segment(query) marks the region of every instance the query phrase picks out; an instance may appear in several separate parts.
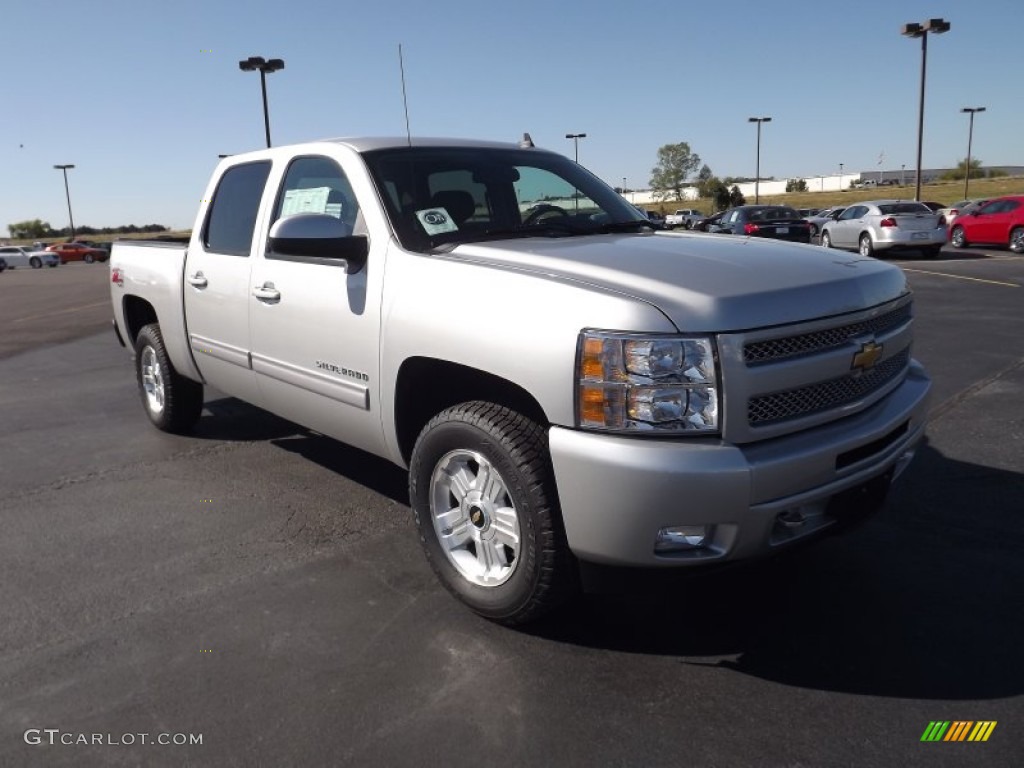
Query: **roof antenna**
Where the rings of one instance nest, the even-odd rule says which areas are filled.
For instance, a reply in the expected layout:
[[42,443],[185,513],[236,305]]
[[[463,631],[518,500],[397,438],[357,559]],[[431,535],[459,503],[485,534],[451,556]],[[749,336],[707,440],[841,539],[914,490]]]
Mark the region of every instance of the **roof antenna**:
[[536,147],[529,133],[524,131],[522,138],[519,143],[520,148],[531,148]]
[[401,42],[398,47],[400,66],[403,104],[405,116],[407,139],[408,147],[412,146],[410,129],[409,124],[409,118],[406,89],[404,66],[404,62]]

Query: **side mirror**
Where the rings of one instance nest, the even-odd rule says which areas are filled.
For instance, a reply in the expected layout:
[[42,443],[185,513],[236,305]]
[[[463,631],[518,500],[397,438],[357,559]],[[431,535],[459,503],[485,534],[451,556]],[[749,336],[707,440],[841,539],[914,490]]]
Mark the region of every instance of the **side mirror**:
[[297,257],[314,260],[319,263],[343,266],[348,274],[358,272],[366,263],[369,249],[368,238],[364,236],[353,236],[348,224],[333,216],[316,213],[294,215],[280,219],[272,225],[269,236],[269,246],[271,251],[280,257]]

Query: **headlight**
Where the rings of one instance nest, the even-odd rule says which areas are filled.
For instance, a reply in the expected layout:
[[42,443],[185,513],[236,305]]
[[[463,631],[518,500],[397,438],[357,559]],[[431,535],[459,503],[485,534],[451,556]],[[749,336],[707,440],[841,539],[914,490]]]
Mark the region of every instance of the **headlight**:
[[577,373],[578,390],[577,417],[579,427],[611,431],[704,434],[718,433],[719,391],[714,345],[708,336],[649,336],[610,332],[585,331],[580,334]]

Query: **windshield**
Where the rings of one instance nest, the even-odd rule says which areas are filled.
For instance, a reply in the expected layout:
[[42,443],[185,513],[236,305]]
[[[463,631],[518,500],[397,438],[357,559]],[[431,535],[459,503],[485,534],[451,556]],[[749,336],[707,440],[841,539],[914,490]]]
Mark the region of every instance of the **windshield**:
[[367,152],[363,156],[376,183],[397,236],[405,248],[423,252],[467,242],[522,237],[560,237],[624,231],[641,231],[650,225],[648,219],[610,187],[571,160],[545,150],[484,147],[405,147]]

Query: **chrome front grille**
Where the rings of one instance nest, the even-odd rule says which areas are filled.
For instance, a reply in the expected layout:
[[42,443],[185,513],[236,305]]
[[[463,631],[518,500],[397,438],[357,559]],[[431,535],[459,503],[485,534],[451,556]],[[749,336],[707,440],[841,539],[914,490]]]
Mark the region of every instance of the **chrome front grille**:
[[863,374],[849,374],[800,388],[754,397],[748,401],[747,418],[750,426],[759,426],[802,417],[839,408],[862,398],[883,387],[903,372],[909,363],[909,349],[905,349]]
[[744,345],[743,356],[747,365],[756,365],[799,356],[814,354],[840,347],[857,337],[870,334],[881,335],[908,322],[912,316],[912,304],[909,302],[886,313],[870,319],[809,333],[774,339],[752,342]]

